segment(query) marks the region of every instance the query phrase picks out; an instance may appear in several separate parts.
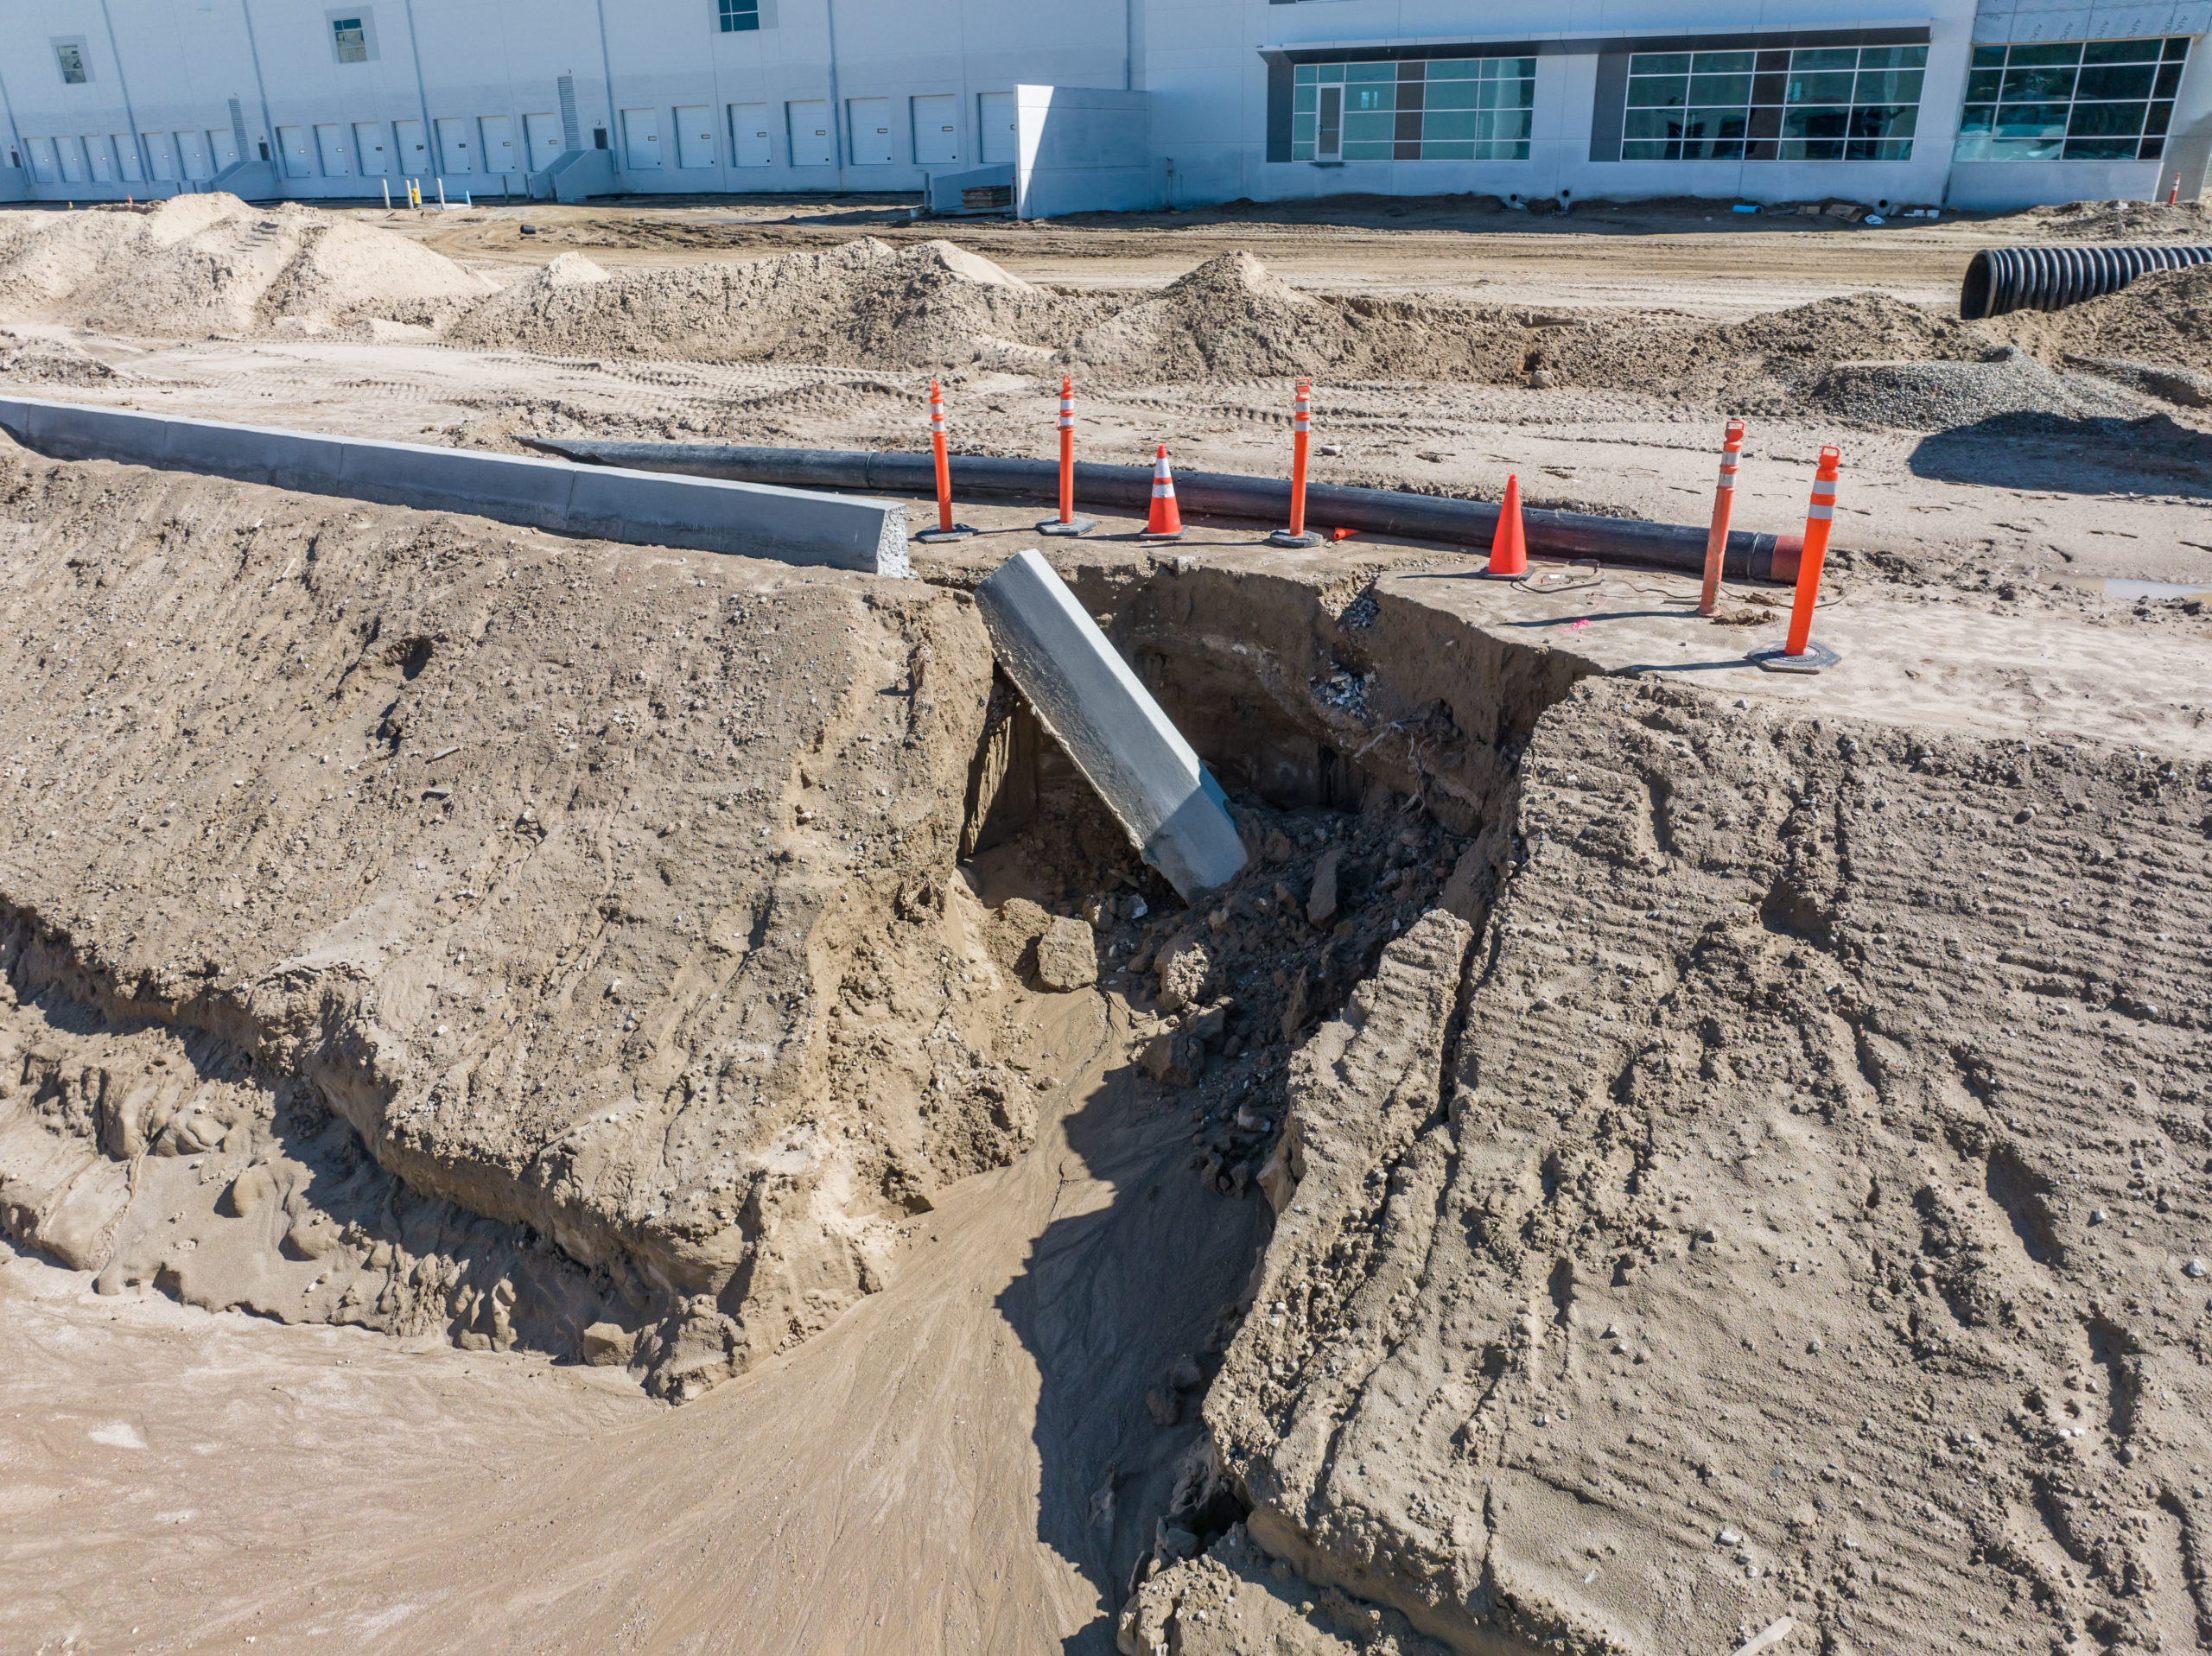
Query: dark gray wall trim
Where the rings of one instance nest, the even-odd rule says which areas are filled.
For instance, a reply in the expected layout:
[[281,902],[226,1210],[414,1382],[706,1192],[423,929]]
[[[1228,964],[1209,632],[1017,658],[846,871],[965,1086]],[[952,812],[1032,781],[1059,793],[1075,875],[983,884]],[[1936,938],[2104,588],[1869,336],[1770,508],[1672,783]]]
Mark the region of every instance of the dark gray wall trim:
[[1712,51],[1737,49],[1927,44],[1931,35],[1926,25],[1885,29],[1805,30],[1777,29],[1715,34],[1510,41],[1486,41],[1436,44],[1337,47],[1272,47],[1261,49],[1260,55],[1270,63],[1346,62],[1500,56],[1567,56],[1669,51]]
[[1621,160],[1626,89],[1630,54],[1624,51],[1599,54],[1595,79],[1595,97],[1589,159],[1593,162],[1616,162]]
[[1288,60],[1272,57],[1268,61],[1268,91],[1265,161],[1287,163],[1292,160],[1294,68]]

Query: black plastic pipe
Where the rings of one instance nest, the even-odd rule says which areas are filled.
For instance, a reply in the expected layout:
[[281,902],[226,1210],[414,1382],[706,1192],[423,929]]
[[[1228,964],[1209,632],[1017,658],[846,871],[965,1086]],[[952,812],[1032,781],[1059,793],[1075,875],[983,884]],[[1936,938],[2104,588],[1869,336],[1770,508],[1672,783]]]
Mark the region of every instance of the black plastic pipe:
[[[531,447],[581,461],[785,486],[928,496],[935,492],[933,462],[928,454],[624,441],[525,438]],[[1492,502],[1310,484],[1306,504],[1308,525],[1391,535],[1487,550],[1501,510]],[[1527,547],[1531,555],[1703,571],[1707,529],[1530,508],[1522,514]],[[1264,523],[1287,523],[1290,504],[1287,479],[1179,472],[1175,479],[1179,505],[1195,514]],[[953,456],[950,480],[957,493],[1058,503],[1058,466],[1048,460]],[[1794,581],[1802,537],[1733,531],[1723,558],[1727,580]],[[1084,504],[1143,516],[1150,508],[1152,468],[1078,463],[1075,467],[1075,495]]]
[[2212,246],[2063,244],[1985,249],[1972,257],[1962,284],[1959,314],[1963,320],[1976,320],[2018,310],[2053,311],[2121,289],[2140,276],[2153,270],[2187,268],[2212,261]]

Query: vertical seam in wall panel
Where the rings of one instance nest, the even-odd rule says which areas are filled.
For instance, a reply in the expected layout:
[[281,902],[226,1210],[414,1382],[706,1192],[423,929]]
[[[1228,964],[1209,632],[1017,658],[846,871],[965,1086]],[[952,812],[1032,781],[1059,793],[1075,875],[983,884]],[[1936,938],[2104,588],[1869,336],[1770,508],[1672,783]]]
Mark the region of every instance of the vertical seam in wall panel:
[[1595,75],[1589,157],[1591,162],[1617,162],[1621,160],[1624,117],[1625,86],[1630,55],[1624,52],[1599,53]]
[[126,118],[130,129],[133,149],[140,161],[140,182],[151,181],[150,159],[141,134],[110,9],[108,0],[99,0],[102,16],[117,73],[119,90],[123,98]]
[[[251,62],[256,79],[257,96],[264,126],[264,136],[270,149],[273,187],[277,200],[286,199],[284,174],[280,146],[268,102],[265,86],[258,57],[257,42],[251,16],[251,0],[240,0],[241,14],[247,38]],[[241,153],[240,162],[250,160]]]
[[[435,142],[435,125],[429,115],[427,101],[427,90],[423,72],[417,23],[413,12],[413,0],[404,0],[405,18],[410,38],[410,57],[417,79],[418,109],[422,124],[425,155],[434,162],[436,159],[429,146]],[[406,156],[395,155],[400,167],[399,175],[404,180],[409,176],[405,168]],[[396,153],[399,147],[399,136],[396,124],[393,134]]]

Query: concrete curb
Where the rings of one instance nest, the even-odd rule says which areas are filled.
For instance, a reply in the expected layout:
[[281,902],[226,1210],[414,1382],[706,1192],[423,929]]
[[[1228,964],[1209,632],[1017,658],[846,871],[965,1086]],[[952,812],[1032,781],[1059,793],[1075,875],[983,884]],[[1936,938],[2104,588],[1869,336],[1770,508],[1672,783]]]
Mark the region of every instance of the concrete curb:
[[1127,828],[1146,857],[1188,902],[1236,876],[1248,859],[1221,791],[1196,754],[1046,562],[1033,549],[1015,555],[977,586],[975,596],[999,661],[1037,714]]
[[22,445],[54,458],[118,461],[423,510],[460,512],[557,532],[898,576],[910,575],[905,507],[896,502],[823,494],[781,486],[210,422],[27,398],[0,397],[0,427]]

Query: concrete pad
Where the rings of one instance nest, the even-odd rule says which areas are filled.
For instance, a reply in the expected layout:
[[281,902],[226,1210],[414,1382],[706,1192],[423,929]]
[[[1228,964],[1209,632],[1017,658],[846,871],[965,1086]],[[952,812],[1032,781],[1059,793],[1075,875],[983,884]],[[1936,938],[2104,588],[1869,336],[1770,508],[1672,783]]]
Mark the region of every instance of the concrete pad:
[[1033,549],[1018,553],[978,585],[975,594],[999,661],[1035,711],[1126,828],[1146,859],[1188,900],[1234,878],[1248,858],[1218,786],[1188,744],[1047,562]]
[[425,510],[462,512],[512,523],[632,543],[668,546],[898,576],[909,575],[905,507],[896,503],[721,479],[636,472],[555,460],[188,419],[30,398],[0,397],[0,427],[25,446],[57,458],[106,460],[214,475],[247,482]]

